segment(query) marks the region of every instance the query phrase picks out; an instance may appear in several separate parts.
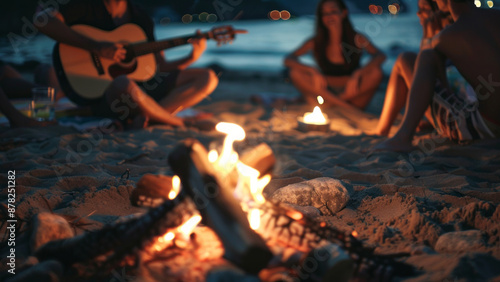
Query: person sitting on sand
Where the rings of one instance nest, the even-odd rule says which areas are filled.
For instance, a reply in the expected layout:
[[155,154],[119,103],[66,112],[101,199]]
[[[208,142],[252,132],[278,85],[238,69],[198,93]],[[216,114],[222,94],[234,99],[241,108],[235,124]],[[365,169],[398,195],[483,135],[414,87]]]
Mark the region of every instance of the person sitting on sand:
[[[315,35],[285,58],[285,66],[289,68],[291,81],[302,94],[309,104],[317,105],[316,97],[320,95],[324,98],[326,107],[335,105],[352,108],[364,109],[371,100],[383,77],[381,65],[387,57],[369,41],[367,37],[354,30],[346,6],[342,0],[321,0],[318,5],[316,13],[316,30]],[[314,67],[306,65],[300,62],[299,57],[309,52],[312,51],[319,70]],[[370,62],[361,67],[360,62],[363,51],[367,51],[372,57]]]
[[9,121],[10,127],[32,127],[52,125],[56,122],[38,121],[27,116],[22,113],[11,103],[10,99],[19,98],[32,99],[32,94],[31,89],[37,85],[44,85],[53,87],[58,89],[57,82],[52,68],[49,68],[45,65],[40,65],[35,71],[35,80],[37,84],[31,82],[23,78],[22,75],[9,65],[0,61],[0,112],[4,114]]
[[[431,39],[432,48],[421,51],[417,58],[414,78],[412,83],[405,113],[402,124],[395,135],[376,146],[374,150],[412,151],[412,140],[419,122],[430,104],[433,117],[432,122],[441,134],[453,140],[465,140],[500,137],[500,63],[500,11],[493,9],[482,9],[476,7],[473,0],[436,0],[439,7],[443,12],[451,12],[454,22]],[[476,104],[469,104],[466,99],[449,91],[444,68],[446,59],[448,58],[474,90],[477,97]]]
[[[391,72],[388,84],[383,109],[377,127],[374,132],[369,132],[372,134],[384,136],[388,135],[391,127],[398,114],[406,103],[413,76],[414,67],[417,56],[415,52],[404,52],[398,56]],[[452,23],[449,13],[444,13],[440,11],[436,3],[432,0],[418,0],[418,10],[417,14],[420,20],[420,23],[423,29],[423,37],[421,41],[420,50],[431,48],[430,43],[432,38],[447,25]],[[425,126],[425,123],[420,124]]]
[[[110,117],[119,117],[131,122],[133,127],[142,127],[147,125],[148,120],[155,122],[177,126],[184,126],[193,121],[180,118],[174,115],[181,110],[195,105],[207,96],[212,93],[218,83],[218,78],[212,70],[199,68],[185,69],[200,57],[206,48],[206,39],[199,38],[191,40],[192,51],[187,57],[174,61],[166,61],[162,51],[154,54],[158,67],[157,73],[164,75],[161,80],[155,82],[156,87],[141,87],[134,81],[123,74],[115,78],[102,97],[90,105],[93,113],[97,116]],[[102,30],[110,31],[126,23],[135,23],[145,31],[148,41],[154,41],[154,25],[152,20],[144,11],[128,0],[75,0],[62,5],[58,11],[52,10],[42,11],[38,16],[46,18],[46,14],[51,15],[45,25],[38,26],[39,30],[43,33],[59,42],[91,51],[99,56],[119,62],[125,58],[126,50],[122,43],[98,41],[74,31],[70,26],[76,24],[83,24],[95,27]]]

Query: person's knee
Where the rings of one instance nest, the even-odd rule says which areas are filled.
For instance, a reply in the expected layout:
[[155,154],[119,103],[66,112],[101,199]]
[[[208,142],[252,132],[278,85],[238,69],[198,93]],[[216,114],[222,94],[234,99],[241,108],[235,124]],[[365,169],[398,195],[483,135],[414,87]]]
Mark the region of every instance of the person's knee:
[[217,76],[213,70],[211,69],[202,69],[198,75],[197,76],[198,81],[202,91],[205,95],[208,95],[214,91],[218,84],[219,80]]
[[114,78],[109,87],[110,92],[115,93],[129,93],[132,91],[130,91],[133,81],[130,79],[125,75],[121,75],[115,78]]

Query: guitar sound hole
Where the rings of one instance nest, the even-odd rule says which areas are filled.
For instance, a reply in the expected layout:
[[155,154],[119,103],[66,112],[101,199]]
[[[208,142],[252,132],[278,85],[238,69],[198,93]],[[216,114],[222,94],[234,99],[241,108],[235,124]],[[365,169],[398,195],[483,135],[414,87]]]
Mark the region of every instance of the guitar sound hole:
[[137,69],[137,61],[135,60],[131,60],[130,62],[126,63],[116,63],[109,66],[108,71],[109,75],[114,78],[115,78],[121,75],[127,75],[133,72]]

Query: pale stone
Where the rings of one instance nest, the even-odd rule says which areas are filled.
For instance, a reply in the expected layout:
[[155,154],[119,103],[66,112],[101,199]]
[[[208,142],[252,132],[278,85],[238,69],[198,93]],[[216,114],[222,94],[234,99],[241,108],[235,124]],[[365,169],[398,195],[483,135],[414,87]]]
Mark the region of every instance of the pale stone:
[[270,196],[271,199],[281,202],[303,206],[312,206],[320,210],[323,215],[332,215],[343,209],[346,205],[350,198],[349,191],[353,191],[352,186],[348,184],[335,179],[325,177],[321,177],[307,181],[291,184],[277,190]]
[[33,219],[33,230],[30,243],[31,250],[34,251],[41,246],[48,242],[61,239],[69,238],[74,236],[74,232],[67,221],[62,217],[58,215],[44,212],[36,215]]
[[474,251],[478,251],[480,248],[485,246],[485,242],[482,234],[480,230],[469,230],[465,231],[450,232],[445,233],[439,237],[436,243],[435,248],[436,251],[444,253],[457,253]]

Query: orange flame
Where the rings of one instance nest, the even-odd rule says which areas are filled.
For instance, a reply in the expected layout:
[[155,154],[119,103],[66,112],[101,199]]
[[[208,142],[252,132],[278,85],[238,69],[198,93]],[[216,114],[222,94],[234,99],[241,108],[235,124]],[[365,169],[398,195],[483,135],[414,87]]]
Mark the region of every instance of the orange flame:
[[188,236],[191,234],[201,220],[202,219],[200,215],[194,215],[188,220],[184,223],[176,228],[178,232],[182,234],[187,237]]
[[176,175],[174,175],[172,179],[172,188],[168,195],[168,198],[171,200],[175,199],[175,198],[178,194],[180,191],[180,187],[181,183],[180,178]]
[[260,210],[258,209],[251,209],[248,214],[248,219],[252,230],[257,230],[260,226]]

